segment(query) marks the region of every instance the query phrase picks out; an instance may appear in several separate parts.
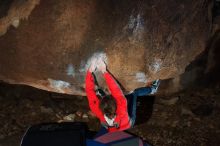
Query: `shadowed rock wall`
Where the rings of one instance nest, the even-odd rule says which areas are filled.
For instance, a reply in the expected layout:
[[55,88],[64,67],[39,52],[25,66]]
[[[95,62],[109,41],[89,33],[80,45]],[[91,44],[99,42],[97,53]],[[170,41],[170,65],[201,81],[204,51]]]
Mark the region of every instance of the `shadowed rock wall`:
[[[1,11],[0,28],[1,35],[0,40],[0,79],[10,83],[26,84],[46,90],[64,93],[80,95],[85,95],[84,90],[84,77],[91,60],[95,58],[100,58],[106,60],[110,71],[127,91],[143,86],[149,81],[159,78],[163,79],[176,78],[185,71],[186,66],[188,65],[205,49],[211,26],[210,6],[207,0],[168,0],[164,1],[148,0],[149,1],[117,0],[47,0],[43,1],[35,0],[15,0],[10,3],[4,3],[5,7],[0,7],[5,9]],[[180,81],[176,80],[175,83],[175,91],[178,91],[181,87]],[[97,73],[98,79],[101,74]],[[102,80],[98,81],[102,84]]]

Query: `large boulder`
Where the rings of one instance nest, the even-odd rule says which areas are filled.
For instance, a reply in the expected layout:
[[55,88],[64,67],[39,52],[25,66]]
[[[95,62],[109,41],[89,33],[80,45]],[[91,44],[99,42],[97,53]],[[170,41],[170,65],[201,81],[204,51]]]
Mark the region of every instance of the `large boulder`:
[[[91,61],[95,58],[99,58],[105,60],[110,71],[121,84],[126,91],[132,90],[138,87],[143,86],[148,82],[158,78],[165,79],[178,78],[185,70],[186,66],[190,64],[199,54],[205,50],[211,26],[211,8],[207,0],[171,0],[161,1],[151,0],[145,1],[123,0],[44,0],[11,0],[1,5],[0,34],[0,80],[11,83],[21,84],[25,84],[46,90],[70,94],[81,95],[85,95],[84,88],[84,80],[87,69]],[[181,85],[178,80],[175,80],[176,92]],[[97,71],[97,77],[99,81],[100,74]]]

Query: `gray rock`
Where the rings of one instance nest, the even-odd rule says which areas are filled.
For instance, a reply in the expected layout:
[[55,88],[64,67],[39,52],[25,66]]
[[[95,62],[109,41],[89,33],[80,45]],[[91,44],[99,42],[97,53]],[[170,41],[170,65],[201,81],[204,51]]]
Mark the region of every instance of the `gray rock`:
[[85,119],[88,119],[88,115],[84,113],[82,117]]
[[75,114],[70,114],[64,117],[63,118],[64,121],[74,121],[76,116]]

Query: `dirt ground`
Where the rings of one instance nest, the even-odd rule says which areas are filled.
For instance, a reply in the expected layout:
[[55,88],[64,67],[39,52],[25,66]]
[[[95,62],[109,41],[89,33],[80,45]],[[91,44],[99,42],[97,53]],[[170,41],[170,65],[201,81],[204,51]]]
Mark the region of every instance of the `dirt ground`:
[[[187,146],[185,145],[194,146],[216,146],[220,145],[220,87],[214,87],[216,88],[198,89],[193,89],[190,91],[185,91],[168,97],[156,96],[138,97],[137,117],[136,126],[128,131],[141,137],[146,141],[155,146]],[[93,117],[93,116],[89,110],[87,101],[85,97],[65,95],[58,94],[44,91],[25,86],[11,85],[0,83],[0,146],[18,146],[25,131],[30,125],[47,122],[78,121],[82,121],[88,123],[88,127],[92,130],[98,130],[100,125],[97,119]]]

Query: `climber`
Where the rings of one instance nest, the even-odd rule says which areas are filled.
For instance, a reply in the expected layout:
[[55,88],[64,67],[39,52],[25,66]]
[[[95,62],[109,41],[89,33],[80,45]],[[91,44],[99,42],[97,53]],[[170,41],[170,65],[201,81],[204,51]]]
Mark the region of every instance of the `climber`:
[[[131,93],[129,95],[127,99],[126,98],[118,85],[110,73],[107,71],[105,62],[104,61],[100,61],[100,65],[99,63],[98,67],[96,61],[93,61],[87,71],[86,80],[86,92],[89,104],[91,110],[97,117],[100,121],[102,126],[106,128],[109,132],[120,131],[128,129],[134,126],[135,121],[136,117],[136,102],[137,96],[145,96],[149,94],[153,94],[156,93],[160,82],[159,80],[154,81],[151,86],[147,87],[144,87],[136,89]],[[97,96],[95,90],[95,86],[93,74],[92,73],[97,69],[102,72],[103,75],[106,81],[108,87],[110,91],[111,95],[106,95],[100,99]],[[129,99],[129,101],[130,105],[128,107],[127,103]]]

